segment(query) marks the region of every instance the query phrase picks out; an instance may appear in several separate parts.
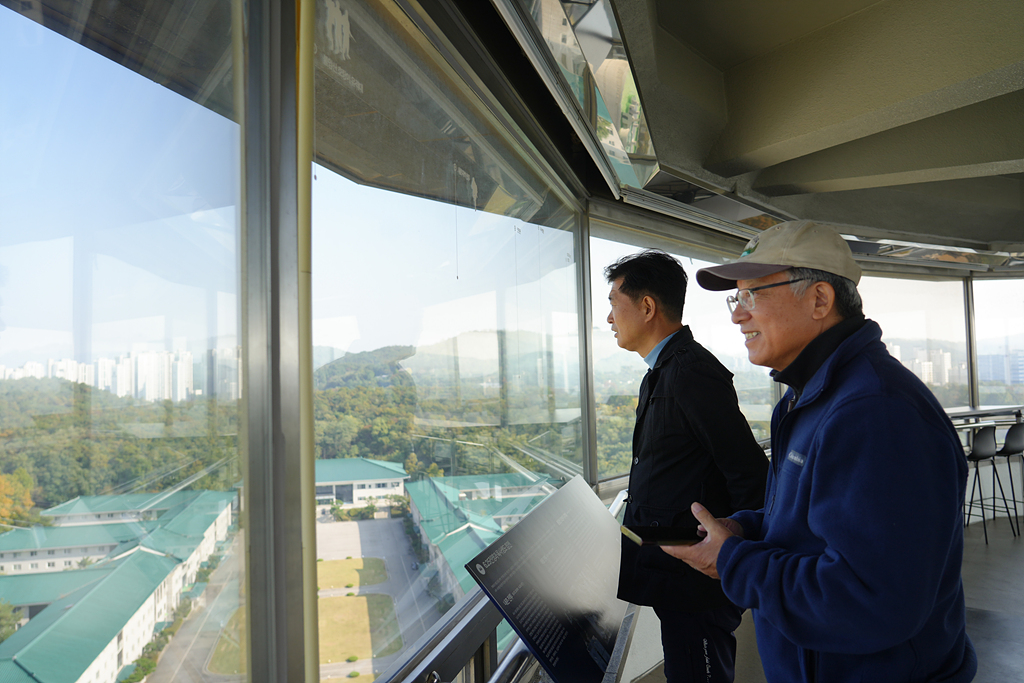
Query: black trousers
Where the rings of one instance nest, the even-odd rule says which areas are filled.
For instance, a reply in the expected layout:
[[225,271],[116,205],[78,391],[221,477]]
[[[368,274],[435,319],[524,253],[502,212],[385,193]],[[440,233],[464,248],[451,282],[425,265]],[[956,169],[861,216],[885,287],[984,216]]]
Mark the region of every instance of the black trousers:
[[732,605],[703,612],[690,613],[669,610],[653,609],[661,621],[664,658],[664,673],[668,683],[733,683],[735,672],[736,640],[734,633],[741,623],[743,610]]

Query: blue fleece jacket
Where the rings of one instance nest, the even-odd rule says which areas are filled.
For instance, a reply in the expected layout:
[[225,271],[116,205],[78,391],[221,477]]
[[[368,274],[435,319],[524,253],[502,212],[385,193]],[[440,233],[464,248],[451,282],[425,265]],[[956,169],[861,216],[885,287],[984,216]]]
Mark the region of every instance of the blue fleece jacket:
[[772,425],[772,462],[764,508],[733,515],[743,527],[746,540],[733,536],[724,543],[716,565],[726,594],[736,605],[753,609],[760,656],[769,682],[926,681],[972,681],[977,668],[976,654],[965,629],[965,606],[961,575],[966,459],[955,430],[936,399],[922,382],[886,352],[878,325],[869,320],[840,345],[809,380],[798,401],[792,388],[774,410]]

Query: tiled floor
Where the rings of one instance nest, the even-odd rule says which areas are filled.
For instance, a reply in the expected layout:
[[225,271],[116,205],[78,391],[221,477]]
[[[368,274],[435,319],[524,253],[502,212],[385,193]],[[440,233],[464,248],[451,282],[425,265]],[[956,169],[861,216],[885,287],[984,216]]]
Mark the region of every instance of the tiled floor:
[[[988,541],[986,545],[980,520],[965,530],[965,546],[963,572],[967,609],[967,628],[979,656],[979,669],[973,683],[1024,683],[1024,539],[1012,535],[1009,522],[1004,516],[993,521],[988,519]],[[739,646],[736,683],[763,683],[764,678],[753,642],[753,633],[748,613],[738,633]],[[641,679],[640,683],[664,683],[665,679],[660,666]]]

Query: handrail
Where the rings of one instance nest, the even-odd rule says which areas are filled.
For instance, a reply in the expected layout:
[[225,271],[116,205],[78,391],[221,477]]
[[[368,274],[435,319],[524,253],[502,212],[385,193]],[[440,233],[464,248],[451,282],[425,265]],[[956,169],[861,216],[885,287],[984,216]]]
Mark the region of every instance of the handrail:
[[395,664],[380,675],[379,680],[394,683],[422,683],[433,680],[442,681],[452,681],[489,639],[496,646],[495,630],[503,616],[478,586],[462,598],[446,615],[447,619],[441,627],[426,634],[410,648],[411,659]]

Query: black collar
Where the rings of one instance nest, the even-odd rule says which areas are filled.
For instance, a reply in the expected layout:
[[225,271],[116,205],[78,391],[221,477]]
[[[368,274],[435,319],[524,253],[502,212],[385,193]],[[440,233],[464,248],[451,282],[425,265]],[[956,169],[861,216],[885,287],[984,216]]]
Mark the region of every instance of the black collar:
[[862,315],[844,320],[814,338],[800,353],[789,366],[780,371],[771,371],[774,381],[783,383],[791,387],[799,398],[806,385],[822,365],[842,343],[866,322],[866,318]]

